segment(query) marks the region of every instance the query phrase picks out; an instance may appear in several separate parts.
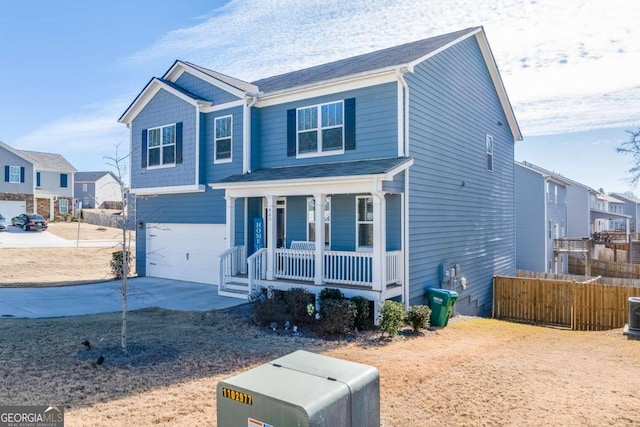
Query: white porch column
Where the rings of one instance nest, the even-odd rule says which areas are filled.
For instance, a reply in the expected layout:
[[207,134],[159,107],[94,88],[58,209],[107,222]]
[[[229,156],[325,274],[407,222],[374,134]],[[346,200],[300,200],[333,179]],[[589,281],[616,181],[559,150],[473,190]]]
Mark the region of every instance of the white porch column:
[[324,216],[325,194],[314,194],[315,204],[315,271],[314,284],[319,285],[323,285],[323,272],[324,268],[323,255],[325,237]]
[[226,204],[226,232],[227,248],[235,247],[235,202],[236,198],[229,196],[225,196]]
[[386,206],[384,192],[373,192],[373,255],[372,266],[373,270],[372,275],[372,289],[378,291],[383,289],[386,278]]
[[277,244],[277,225],[276,202],[275,197],[270,195],[271,196],[266,196],[267,202],[267,209],[266,228],[267,240],[266,244],[267,248],[267,280],[275,280],[275,275],[274,268],[275,260],[274,251]]

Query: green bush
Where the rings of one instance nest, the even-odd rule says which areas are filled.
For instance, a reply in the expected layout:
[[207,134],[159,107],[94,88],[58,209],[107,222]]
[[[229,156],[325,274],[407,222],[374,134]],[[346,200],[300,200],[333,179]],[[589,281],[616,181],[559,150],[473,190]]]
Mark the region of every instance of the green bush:
[[340,289],[332,288],[323,288],[319,295],[319,299],[321,302],[325,300],[340,300],[344,299],[344,296]]
[[[123,250],[112,252],[112,258],[110,262],[110,267],[112,272],[116,278],[121,279],[124,274],[124,270],[125,262],[123,258],[124,252]],[[130,252],[126,251],[127,256],[128,272],[132,271],[132,257]]]
[[350,299],[356,306],[356,315],[354,321],[354,326],[359,330],[365,330],[369,328],[370,324],[369,317],[370,313],[369,308],[369,300],[361,296],[355,296]]
[[288,320],[293,324],[309,323],[314,317],[308,315],[307,308],[309,304],[315,304],[315,296],[303,288],[294,288],[281,294],[286,308],[286,312],[288,316]]
[[344,335],[353,329],[357,311],[356,304],[350,300],[344,299],[326,299],[320,304],[321,326],[322,332],[328,335]]
[[421,329],[425,329],[429,327],[430,321],[431,310],[428,306],[424,305],[414,305],[409,308],[406,315],[406,320],[412,327],[415,332],[417,332]]
[[400,328],[404,325],[405,315],[404,307],[401,303],[390,300],[386,300],[381,304],[380,313],[380,328],[383,333],[387,333],[389,336],[393,336],[397,334]]

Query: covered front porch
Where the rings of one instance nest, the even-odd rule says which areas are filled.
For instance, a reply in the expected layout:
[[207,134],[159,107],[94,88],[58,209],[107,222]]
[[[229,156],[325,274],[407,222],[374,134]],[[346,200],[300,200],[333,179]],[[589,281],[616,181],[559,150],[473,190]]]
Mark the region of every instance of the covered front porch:
[[220,256],[219,294],[243,298],[262,287],[272,287],[276,289],[304,288],[317,295],[324,287],[340,288],[346,296],[360,295],[377,302],[396,297],[406,301],[406,244],[405,171],[412,163],[411,159],[396,158],[368,161],[346,162],[329,167],[325,165],[271,169],[230,177],[220,183],[210,184],[213,189],[225,189],[228,249]]

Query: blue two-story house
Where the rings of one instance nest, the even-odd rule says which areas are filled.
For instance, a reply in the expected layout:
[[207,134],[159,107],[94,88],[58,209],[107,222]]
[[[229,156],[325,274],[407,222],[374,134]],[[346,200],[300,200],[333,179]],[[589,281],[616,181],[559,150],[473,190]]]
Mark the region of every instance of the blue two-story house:
[[459,293],[457,313],[486,314],[492,306],[492,276],[515,274],[514,142],[522,137],[482,27],[455,32],[248,83],[184,61],[176,61],[162,77],[151,80],[118,120],[131,128],[131,192],[137,194],[137,274],[216,284],[220,294],[244,297],[258,287],[290,288],[303,287],[317,294],[323,287],[339,287],[347,296],[362,295],[377,303],[393,297],[410,304],[423,304],[426,286],[454,289]]

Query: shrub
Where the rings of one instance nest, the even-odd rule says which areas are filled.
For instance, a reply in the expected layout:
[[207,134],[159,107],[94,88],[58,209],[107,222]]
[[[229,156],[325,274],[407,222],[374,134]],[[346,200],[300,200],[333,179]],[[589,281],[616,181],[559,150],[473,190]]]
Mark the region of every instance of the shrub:
[[279,323],[285,320],[287,309],[284,299],[280,294],[280,292],[275,291],[271,288],[261,288],[250,295],[249,299],[253,312],[253,319],[256,324],[263,326],[269,325],[273,322]]
[[350,299],[355,304],[356,310],[356,315],[354,321],[354,326],[359,330],[366,330],[370,326],[369,315],[369,300],[361,296],[355,296]]
[[390,300],[386,300],[381,304],[380,313],[380,328],[383,333],[387,333],[389,336],[393,336],[397,334],[399,329],[404,325],[405,313],[403,305],[401,303]]
[[[112,258],[110,262],[110,267],[112,272],[116,278],[121,279],[124,274],[124,263],[123,254],[126,252],[121,250],[112,253]],[[126,250],[127,258],[127,264],[129,273],[132,269],[132,257],[130,252]]]
[[323,288],[319,295],[319,299],[321,302],[325,300],[340,300],[344,299],[344,296],[340,289],[332,288]]
[[428,306],[424,305],[415,305],[411,306],[407,312],[406,318],[407,322],[411,325],[414,331],[417,332],[421,329],[425,329],[429,327],[430,321],[431,310]]
[[344,335],[353,329],[357,311],[356,304],[350,300],[344,299],[326,299],[320,304],[321,324],[322,332],[329,335]]
[[282,297],[284,301],[285,309],[288,316],[288,320],[293,324],[306,323],[310,322],[314,318],[308,315],[307,308],[308,304],[315,304],[315,296],[303,288],[294,288],[288,291],[283,292]]

